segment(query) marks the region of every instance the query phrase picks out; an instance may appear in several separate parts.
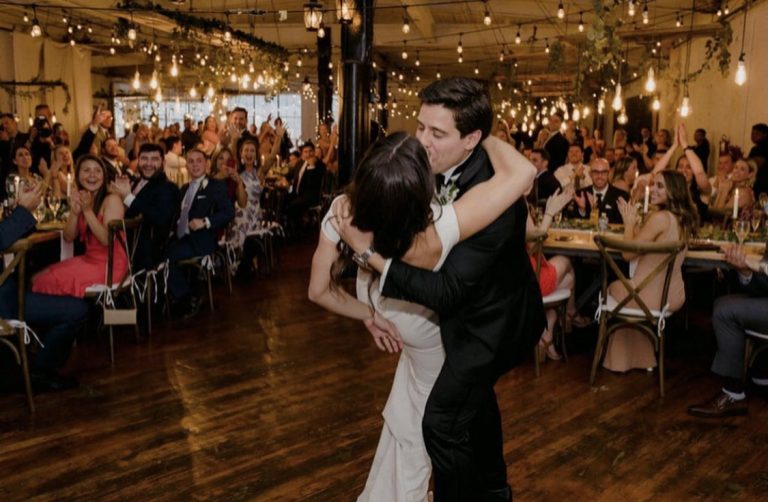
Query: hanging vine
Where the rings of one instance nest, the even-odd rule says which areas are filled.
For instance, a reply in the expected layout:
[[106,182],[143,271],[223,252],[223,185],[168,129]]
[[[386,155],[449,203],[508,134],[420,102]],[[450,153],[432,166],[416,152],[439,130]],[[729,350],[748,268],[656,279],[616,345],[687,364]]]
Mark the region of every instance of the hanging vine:
[[718,69],[723,76],[727,77],[729,73],[731,58],[729,47],[733,40],[733,32],[729,22],[725,20],[720,20],[721,30],[716,34],[705,42],[705,50],[704,59],[699,68],[678,79],[674,79],[676,84],[680,84],[684,82],[693,82],[705,71],[710,69],[716,63]]

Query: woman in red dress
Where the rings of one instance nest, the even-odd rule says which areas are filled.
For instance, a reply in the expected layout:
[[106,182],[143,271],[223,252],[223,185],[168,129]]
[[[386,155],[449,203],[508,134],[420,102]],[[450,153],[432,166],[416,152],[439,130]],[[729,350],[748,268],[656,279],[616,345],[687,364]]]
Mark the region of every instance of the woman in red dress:
[[[77,189],[72,191],[69,201],[70,212],[62,235],[66,241],[71,242],[78,238],[85,244],[85,254],[71,258],[50,266],[32,278],[32,292],[64,296],[84,297],[86,288],[95,284],[104,284],[106,279],[107,256],[108,252],[108,233],[107,222],[124,218],[124,206],[118,195],[108,193],[107,188],[110,178],[104,165],[98,157],[87,155],[78,158],[75,174]],[[113,282],[119,283],[128,271],[128,261],[124,248],[117,244],[114,249]]]

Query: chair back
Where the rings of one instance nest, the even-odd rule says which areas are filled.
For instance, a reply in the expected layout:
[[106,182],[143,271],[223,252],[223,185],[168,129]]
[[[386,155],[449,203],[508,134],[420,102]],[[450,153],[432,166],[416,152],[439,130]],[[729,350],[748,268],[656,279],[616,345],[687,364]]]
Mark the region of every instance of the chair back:
[[[602,283],[601,290],[604,301],[608,298],[608,286],[609,270],[613,272],[627,291],[625,298],[617,303],[608,313],[610,317],[626,316],[620,312],[629,302],[634,301],[642,312],[645,319],[652,324],[656,323],[655,318],[646,302],[640,296],[642,290],[650,284],[659,274],[664,273],[664,280],[659,310],[663,309],[667,302],[668,294],[676,258],[686,247],[685,241],[677,241],[658,243],[644,243],[628,241],[615,237],[604,235],[595,235],[594,240],[602,257]],[[635,285],[623,272],[616,262],[616,254],[631,253],[641,256],[653,254],[666,255],[662,260],[639,284]]]
[[[114,259],[115,243],[123,248],[128,259],[129,267],[127,274],[133,274],[132,265],[134,258],[140,233],[139,231],[143,220],[141,216],[137,216],[136,218],[112,220],[107,223],[108,233],[108,245],[107,266],[106,279],[105,284],[110,288],[114,283]],[[120,285],[118,292],[122,289],[126,276],[120,278]],[[129,230],[133,236],[133,242],[129,244]]]
[[0,286],[2,286],[8,278],[12,275],[14,271],[18,270],[18,282],[17,295],[18,315],[17,319],[23,321],[24,304],[25,294],[25,284],[26,254],[31,246],[31,242],[27,238],[17,240],[8,248],[3,253],[12,253],[13,256],[9,263],[7,263],[0,274]]

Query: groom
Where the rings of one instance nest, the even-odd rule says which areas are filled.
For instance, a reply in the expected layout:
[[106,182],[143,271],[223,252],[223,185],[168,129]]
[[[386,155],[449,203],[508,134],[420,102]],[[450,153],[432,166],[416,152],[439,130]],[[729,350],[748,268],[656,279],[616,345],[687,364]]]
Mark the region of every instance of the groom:
[[[498,219],[482,231],[453,248],[439,273],[412,267],[398,260],[388,261],[380,280],[382,295],[423,304],[439,313],[446,360],[427,402],[422,426],[425,441],[434,469],[435,501],[512,501],[512,491],[507,483],[500,415],[494,388],[497,379],[527,356],[545,328],[541,294],[526,252],[525,235],[527,212],[525,201],[521,198]],[[437,192],[462,196],[467,190],[491,177],[494,169],[480,143],[490,132],[493,115],[487,90],[478,82],[463,77],[435,81],[420,93],[421,107],[416,135],[428,153],[432,170],[437,178]]]

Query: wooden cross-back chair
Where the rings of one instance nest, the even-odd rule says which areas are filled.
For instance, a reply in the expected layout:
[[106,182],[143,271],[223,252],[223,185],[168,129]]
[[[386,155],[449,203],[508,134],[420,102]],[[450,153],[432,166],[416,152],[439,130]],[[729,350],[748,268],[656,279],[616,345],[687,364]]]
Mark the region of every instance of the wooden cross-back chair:
[[[637,329],[651,339],[658,359],[660,396],[664,398],[664,337],[666,320],[672,313],[668,311],[668,294],[676,258],[684,250],[686,245],[684,241],[653,243],[627,242],[620,238],[597,234],[594,239],[602,258],[602,276],[601,299],[599,308],[599,333],[590,375],[590,385],[594,384],[598,366],[603,358],[609,337],[619,328],[630,326]],[[616,253],[632,253],[638,256],[654,254],[667,255],[637,286],[623,272],[616,262]],[[658,275],[664,273],[664,282],[658,309],[651,308],[639,295]],[[626,291],[626,295],[620,302],[610,296],[608,291],[610,272],[614,273]],[[626,306],[634,300],[638,307]]]
[[[552,334],[555,347],[560,349],[564,359],[567,363],[568,358],[565,340],[566,322],[566,309],[568,300],[571,295],[571,288],[558,288],[550,294],[542,297],[545,309],[556,309],[558,318]],[[529,255],[533,256],[535,260],[534,271],[538,282],[541,273],[542,263],[545,258],[543,254],[543,244],[547,238],[547,233],[539,236],[528,238],[529,248]],[[540,345],[537,343],[534,348],[535,373],[536,377],[540,376],[540,362],[543,357],[547,357],[542,353]]]
[[[131,265],[123,278],[116,281],[114,274],[114,259],[115,243],[122,247],[126,252],[129,263],[133,263],[134,255],[136,251],[138,239],[138,230],[142,222],[142,216],[135,217],[137,218],[112,220],[107,223],[108,235],[108,250],[106,272],[106,279],[104,284],[94,285],[86,289],[86,297],[96,298],[104,294],[108,289],[115,300],[125,292],[129,293],[131,307],[136,309],[136,303],[133,291],[133,273]],[[109,325],[109,341],[110,361],[114,365],[114,325]],[[137,342],[140,338],[138,324],[134,323],[134,329]],[[129,245],[128,231],[133,231],[134,237],[132,245]]]
[[[16,357],[17,362],[21,366],[27,400],[30,412],[35,413],[35,408],[31,384],[28,358],[26,348],[24,329],[11,326],[8,321],[0,318],[0,342],[10,348]],[[13,253],[13,257],[0,276],[0,287],[7,280],[14,271],[18,269],[17,288],[17,304],[18,308],[17,321],[24,323],[25,301],[25,278],[26,254],[31,245],[28,239],[20,239],[4,252]],[[16,345],[11,341],[12,337],[16,337]]]

